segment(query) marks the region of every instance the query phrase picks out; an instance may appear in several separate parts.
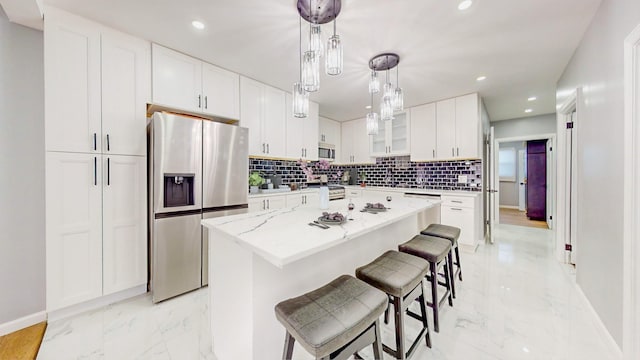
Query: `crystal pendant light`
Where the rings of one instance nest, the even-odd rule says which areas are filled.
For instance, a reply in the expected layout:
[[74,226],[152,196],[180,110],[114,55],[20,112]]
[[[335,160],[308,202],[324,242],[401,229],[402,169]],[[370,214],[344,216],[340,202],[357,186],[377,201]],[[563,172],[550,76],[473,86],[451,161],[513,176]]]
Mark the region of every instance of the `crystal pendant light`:
[[323,47],[323,43],[321,35],[321,26],[318,24],[310,24],[310,33],[309,50],[316,52],[319,57],[322,57],[324,51]]
[[380,107],[380,115],[381,119],[385,121],[389,121],[394,119],[393,115],[393,111],[392,98],[388,96],[383,96]]
[[380,84],[377,73],[374,69],[373,71],[372,69],[369,81],[369,93],[373,94],[374,93],[378,93],[380,89]]
[[[342,73],[343,67],[343,53],[342,46],[339,35],[336,34],[336,17],[333,21],[334,25],[334,31],[332,36],[328,39],[326,51],[325,62],[325,70],[328,75],[338,75]],[[335,8],[335,0],[334,1],[334,10]]]
[[369,113],[367,113],[366,118],[366,126],[368,135],[377,135],[379,130],[378,118],[378,114],[374,111],[373,106],[373,94],[371,94],[371,108]]
[[306,91],[310,92],[314,92],[319,90],[319,59],[317,53],[314,51],[305,51],[303,56],[302,63],[302,83]]
[[293,84],[293,113],[295,117],[300,118],[304,118],[308,116],[309,102],[309,98],[308,93],[305,89],[302,83],[302,67],[301,34],[301,18],[299,21],[299,81]]
[[399,87],[399,75],[398,77],[399,71],[399,66],[397,66],[396,69],[397,70],[396,75],[396,87],[394,90],[393,99],[392,97],[393,108],[395,112],[403,111],[403,107],[404,105],[402,88]]

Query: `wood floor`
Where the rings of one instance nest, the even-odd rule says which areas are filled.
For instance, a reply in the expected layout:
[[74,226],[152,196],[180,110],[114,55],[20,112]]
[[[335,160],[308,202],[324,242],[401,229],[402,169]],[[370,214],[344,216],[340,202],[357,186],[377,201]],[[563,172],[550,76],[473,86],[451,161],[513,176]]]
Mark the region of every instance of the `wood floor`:
[[506,224],[529,227],[540,228],[548,229],[548,225],[545,221],[533,220],[528,219],[524,211],[519,211],[518,209],[504,208],[501,207],[500,210],[499,220],[500,224]]
[[40,323],[1,337],[0,338],[0,359],[23,360],[31,360],[36,358],[47,326],[46,322]]

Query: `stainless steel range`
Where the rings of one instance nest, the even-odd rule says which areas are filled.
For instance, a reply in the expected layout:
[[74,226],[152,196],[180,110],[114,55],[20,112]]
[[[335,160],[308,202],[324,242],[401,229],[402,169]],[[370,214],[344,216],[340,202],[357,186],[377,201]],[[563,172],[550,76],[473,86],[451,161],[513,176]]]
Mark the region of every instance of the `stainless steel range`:
[[[344,199],[346,195],[346,192],[344,186],[338,185],[328,185],[329,191],[329,200],[335,200]],[[309,182],[311,183],[307,183],[308,187],[311,188],[318,188],[321,186],[320,183],[313,183]]]

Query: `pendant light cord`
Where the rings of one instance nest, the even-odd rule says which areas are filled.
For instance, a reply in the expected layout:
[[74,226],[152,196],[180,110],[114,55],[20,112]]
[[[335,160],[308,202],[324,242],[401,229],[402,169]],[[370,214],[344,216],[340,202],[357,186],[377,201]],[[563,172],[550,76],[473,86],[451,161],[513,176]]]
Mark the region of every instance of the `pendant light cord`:
[[301,15],[299,18],[299,81],[301,85],[302,83],[302,68],[301,70],[302,64],[302,60],[301,41],[301,31],[302,33],[301,26]]
[[399,62],[396,66],[397,73],[396,74],[396,87],[400,88],[399,87]]
[[333,23],[334,27],[334,37],[336,34],[336,28],[337,16],[336,12],[337,10],[336,5],[336,1],[334,0],[333,3],[334,21]]

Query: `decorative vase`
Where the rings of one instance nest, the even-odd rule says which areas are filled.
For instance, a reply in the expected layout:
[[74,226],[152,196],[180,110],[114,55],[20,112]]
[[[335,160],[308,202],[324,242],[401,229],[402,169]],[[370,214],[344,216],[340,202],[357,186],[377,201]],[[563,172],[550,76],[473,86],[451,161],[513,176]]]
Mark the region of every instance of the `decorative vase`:
[[329,208],[329,191],[328,186],[321,186],[319,189],[319,201],[320,209],[324,210]]

